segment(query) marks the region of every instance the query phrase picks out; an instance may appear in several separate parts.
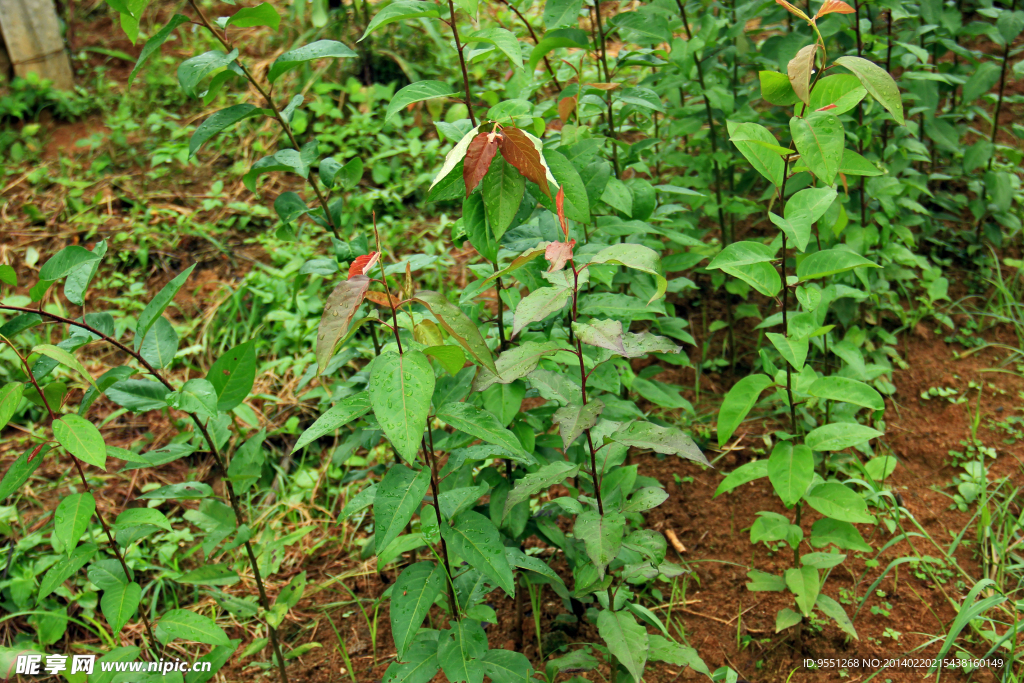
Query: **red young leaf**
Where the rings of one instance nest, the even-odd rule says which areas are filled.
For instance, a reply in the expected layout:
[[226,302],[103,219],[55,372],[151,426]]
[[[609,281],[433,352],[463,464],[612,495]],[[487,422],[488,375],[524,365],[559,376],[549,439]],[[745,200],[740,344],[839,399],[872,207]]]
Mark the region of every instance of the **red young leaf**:
[[537,184],[546,195],[551,198],[545,168],[541,161],[539,152],[529,138],[520,130],[516,128],[504,128],[502,137],[499,142],[499,148],[504,159],[514,167],[527,179]]
[[366,275],[377,262],[380,256],[380,252],[372,252],[369,254],[359,256],[353,261],[349,269],[348,279],[352,279],[356,275]]
[[573,248],[575,244],[575,239],[568,242],[553,242],[548,245],[545,250],[545,259],[549,261],[550,265],[548,272],[555,272],[560,270],[564,267],[565,263],[573,257]]
[[500,134],[481,132],[471,141],[464,158],[464,168],[463,172],[467,198],[486,174],[498,148],[498,140]]
[[814,18],[818,18],[831,13],[849,14],[856,13],[855,9],[845,2],[841,0],[825,0],[825,1]]
[[576,108],[577,104],[577,96],[573,96],[564,98],[559,101],[557,109],[560,120],[564,123],[566,123],[572,115]]
[[821,112],[830,110],[838,107],[837,106],[837,105],[833,103],[825,106],[815,111],[820,112]]
[[557,215],[564,235],[567,241],[569,236],[566,218],[564,211],[564,202],[565,196],[563,187],[560,187],[556,196],[556,205]]

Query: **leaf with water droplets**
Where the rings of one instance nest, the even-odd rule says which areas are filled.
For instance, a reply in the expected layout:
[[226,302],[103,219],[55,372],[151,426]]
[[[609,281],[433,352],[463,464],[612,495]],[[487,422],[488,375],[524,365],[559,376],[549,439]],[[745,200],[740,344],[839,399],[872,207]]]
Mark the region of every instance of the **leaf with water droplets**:
[[368,391],[371,406],[385,434],[398,454],[409,463],[415,462],[416,454],[423,436],[435,383],[434,373],[426,356],[421,351],[408,351],[401,355],[391,351],[380,354],[371,364]]
[[801,48],[794,58],[789,61],[787,68],[789,81],[795,94],[805,103],[809,103],[810,83],[811,76],[814,70],[814,65],[818,47],[817,43]]
[[572,404],[559,408],[552,417],[552,422],[558,425],[563,444],[563,448],[567,449],[583,432],[593,427],[604,408],[603,402],[597,399],[593,399],[585,405]]
[[440,324],[458,344],[462,346],[475,360],[493,373],[498,374],[494,364],[493,355],[476,326],[456,305],[450,302],[442,295],[437,292],[426,290],[422,290],[410,299],[420,303],[428,308]]
[[791,118],[790,126],[794,144],[803,161],[812,173],[826,185],[834,184],[843,155],[844,143],[844,133],[842,125],[838,118],[830,112],[815,112],[804,118],[795,117]]
[[316,356],[319,373],[323,372],[334,353],[338,344],[346,338],[353,318],[364,298],[370,283],[369,278],[362,274],[352,276],[338,285],[328,298],[318,329],[316,345]]

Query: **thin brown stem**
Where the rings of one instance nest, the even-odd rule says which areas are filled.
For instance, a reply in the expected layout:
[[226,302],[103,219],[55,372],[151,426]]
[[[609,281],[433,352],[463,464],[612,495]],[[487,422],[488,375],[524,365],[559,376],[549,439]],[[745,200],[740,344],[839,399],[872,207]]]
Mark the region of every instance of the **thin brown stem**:
[[[41,310],[5,305],[0,305],[0,310],[7,310],[36,314],[66,324],[85,329],[104,341],[113,345],[135,359],[158,381],[170,391],[176,390],[141,354],[136,352],[118,340],[105,334],[84,322],[80,322],[55,314]],[[194,413],[187,413],[202,434],[219,469],[223,472],[227,473],[227,464],[218,449],[204,422]],[[258,589],[261,605],[266,611],[271,607],[250,541],[245,541],[245,547]],[[284,660],[277,638],[275,629],[267,622],[268,634],[271,646],[277,659],[281,683],[288,683]],[[230,480],[226,479],[224,481],[229,500],[239,526],[245,524],[245,516],[239,499]]]
[[[508,0],[501,0],[522,22],[527,29],[535,45],[540,42],[532,26],[525,16]],[[556,87],[560,91],[562,87],[546,54],[542,59],[551,77],[553,82]]]
[[[591,472],[596,500],[599,514],[603,517],[603,504],[601,492],[600,479],[598,473],[596,459],[596,451],[594,447],[590,428],[583,430],[586,436],[591,460]],[[582,404],[585,408],[588,402],[586,389],[588,374],[585,368],[583,357],[582,344],[577,336],[576,341],[576,354],[578,358],[580,371]],[[577,316],[578,280],[578,271],[573,260],[569,262],[574,276],[574,283],[572,295],[572,322],[576,322]]]
[[453,0],[448,0],[450,15],[450,26],[452,30],[458,54],[463,78],[466,97],[466,104],[469,118],[473,127],[477,126],[472,106],[470,84],[467,66],[464,54],[464,46],[460,41],[457,25],[456,13]]
[[[50,420],[51,429],[58,418],[36,378],[27,360],[14,346],[8,339],[2,338],[20,359],[24,367],[28,378],[41,400]],[[123,553],[117,544],[110,528],[97,507],[95,514],[108,540],[111,550],[121,566],[127,580],[131,581],[132,574],[127,565]],[[149,649],[154,657],[159,657],[160,651],[156,646],[157,641],[153,633],[151,625],[144,610],[138,610],[147,635]],[[79,458],[70,453],[83,487],[95,500],[95,496],[86,476]]]
[[[431,486],[433,502],[439,525],[443,519],[439,501],[439,489],[436,457],[434,453],[432,435],[428,420],[427,437],[423,438],[422,445],[427,463],[430,469]],[[460,619],[457,599],[452,580],[453,575],[446,542],[442,534],[440,539],[441,553],[447,574],[448,596],[452,619],[456,621]],[[429,446],[426,438],[429,437]]]
[[[271,96],[240,60],[236,60],[248,80],[258,92],[288,138],[295,150],[299,150],[300,146],[290,126],[281,113],[280,109],[275,105]],[[327,199],[322,192],[311,174],[308,174],[306,178],[308,184],[315,194],[324,214],[324,218],[337,239],[342,239],[340,232],[331,215]],[[201,24],[211,32],[228,52],[233,49],[226,36],[226,31],[223,35],[212,25],[199,7],[196,0],[189,0],[190,4],[201,19]]]

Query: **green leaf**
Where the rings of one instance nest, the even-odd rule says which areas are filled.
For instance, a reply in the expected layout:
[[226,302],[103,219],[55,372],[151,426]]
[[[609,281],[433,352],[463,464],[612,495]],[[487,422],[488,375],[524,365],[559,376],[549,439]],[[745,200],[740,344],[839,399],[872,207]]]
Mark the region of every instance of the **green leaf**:
[[360,417],[371,409],[368,393],[362,392],[342,400],[322,415],[309,427],[302,433],[293,449],[293,453],[319,438],[334,431]]
[[416,462],[416,454],[423,436],[435,383],[434,373],[426,356],[421,351],[408,351],[401,355],[395,352],[386,352],[374,359],[369,373],[368,392],[370,404],[385,434],[398,454],[409,463]]
[[583,541],[588,556],[594,564],[598,571],[599,577],[603,579],[607,565],[615,558],[619,551],[622,541],[625,525],[625,519],[623,515],[617,512],[606,511],[603,516],[592,510],[579,515],[576,520],[574,530],[575,538]]
[[[514,167],[499,156],[495,156],[481,184],[481,193],[491,234],[498,243],[517,214],[525,193],[525,179]],[[495,248],[494,257],[487,260],[496,261],[497,252]]]
[[855,423],[844,423],[825,424],[815,429],[806,436],[805,443],[811,448],[818,451],[839,451],[868,441],[884,435],[884,433],[869,427]]
[[484,675],[483,662],[477,659],[486,655],[488,648],[487,637],[479,622],[471,619],[463,619],[453,623],[449,630],[443,631],[439,634],[437,657],[440,665],[450,683],[481,683]]
[[278,13],[270,3],[263,2],[255,7],[246,7],[239,10],[229,18],[225,25],[225,30],[230,26],[245,28],[267,26],[274,32],[278,31],[280,24],[280,17]]
[[725,397],[719,412],[717,430],[719,447],[724,446],[756,403],[761,393],[774,383],[765,375],[757,374],[744,377],[731,388]]
[[41,604],[54,590],[81,569],[95,554],[98,546],[88,543],[75,547],[69,556],[62,557],[46,571],[41,580],[38,592],[35,597],[37,604]]
[[879,482],[882,481],[892,474],[898,463],[897,459],[892,456],[880,456],[870,460],[864,464],[865,470],[872,479]]
[[13,287],[17,286],[17,275],[13,266],[7,265],[0,265],[0,283],[9,285],[9,286]]
[[788,608],[784,608],[777,613],[775,632],[778,633],[794,626],[802,621],[802,615]]
[[813,508],[825,516],[842,522],[859,523],[874,523],[875,519],[868,513],[867,506],[863,498],[845,485],[837,483],[824,483],[817,486],[805,495],[805,501]]
[[457,90],[443,81],[426,80],[413,83],[404,87],[393,96],[388,106],[384,119],[385,123],[408,105],[417,102],[442,97],[448,97],[458,94]]
[[199,482],[184,482],[167,485],[159,488],[136,496],[141,499],[183,500],[205,498],[213,494],[213,489],[209,485]]
[[795,370],[799,372],[805,363],[809,348],[809,343],[807,338],[797,339],[778,333],[767,333],[766,335],[772,344],[780,354],[790,365]]
[[106,470],[106,446],[99,431],[92,423],[77,415],[69,414],[61,417],[53,423],[54,435],[59,444],[74,456],[87,463]]
[[708,265],[708,269],[723,269],[773,261],[774,253],[771,247],[758,242],[746,241],[732,243],[724,248]]
[[[462,223],[467,237],[472,245],[483,258],[492,262],[497,260],[499,245],[489,225],[483,194],[481,192],[469,194],[463,201]],[[491,168],[504,161],[498,158]]]
[[84,535],[90,520],[96,509],[96,503],[92,494],[87,492],[67,496],[61,500],[54,513],[54,535],[66,555],[71,555],[80,540]]
[[161,316],[157,318],[150,332],[144,340],[140,348],[140,356],[157,369],[165,368],[172,362],[177,352],[179,339],[171,323]]
[[[251,104],[242,103],[222,109],[205,119],[192,135],[189,142],[189,158],[195,155],[204,143],[214,136],[238,122],[247,118],[261,114],[262,110]],[[266,2],[259,7],[268,6]]]
[[597,622],[598,630],[608,649],[631,675],[637,683],[641,682],[649,650],[649,639],[646,629],[640,625],[632,614],[626,611],[617,611],[603,610],[599,613]]
[[782,577],[756,570],[752,570],[747,573],[748,581],[746,588],[753,592],[781,592],[787,587]]
[[465,353],[461,347],[448,345],[426,347],[423,351],[425,354],[436,359],[446,371],[450,375],[454,377],[464,366],[466,362],[466,357]]
[[[564,192],[564,211],[567,218],[580,223],[587,223],[591,222],[590,211],[590,203],[587,192],[587,188],[575,166],[561,153],[553,149],[544,149],[543,154],[549,166],[551,172],[558,184]],[[548,208],[554,212],[557,207],[550,199],[542,195],[540,201]]]
[[378,485],[374,500],[375,534],[375,552],[379,555],[393,540],[399,536],[419,508],[430,484],[430,472],[427,468],[416,472],[396,462],[388,471]]
[[844,143],[844,135],[842,125],[837,117],[830,112],[811,113],[806,118],[792,117],[790,121],[790,129],[794,145],[801,156],[801,160],[817,178],[827,185],[834,184],[843,155]]
[[13,416],[20,404],[23,394],[24,385],[19,382],[11,382],[0,388],[0,431],[4,428]]
[[233,585],[239,581],[239,577],[237,573],[227,565],[221,564],[214,564],[210,565],[203,565],[196,569],[185,573],[178,576],[176,580],[178,583],[194,585]]
[[505,28],[493,27],[471,34],[464,39],[466,43],[482,42],[494,45],[509,61],[514,68],[519,70],[523,70],[522,52],[519,42],[515,34]]
[[215,416],[217,412],[217,397],[214,387],[208,380],[201,378],[187,380],[179,391],[170,393],[166,396],[167,406],[186,412],[195,414],[204,419]]
[[396,661],[389,666],[383,677],[382,683],[429,683],[437,674],[439,667],[437,655],[438,649],[438,631],[426,631],[418,634],[414,639],[401,663]]
[[664,489],[657,487],[645,487],[634,491],[628,502],[624,505],[623,510],[629,512],[641,512],[658,506],[663,502],[668,499],[669,495]]
[[772,71],[759,71],[762,98],[771,104],[781,106],[791,106],[800,101],[792,86],[788,77],[784,74]]
[[616,210],[628,216],[632,216],[633,207],[632,204],[633,199],[628,187],[619,179],[610,176],[601,195],[601,200]]
[[870,94],[886,109],[890,112],[897,123],[901,125],[905,123],[902,103],[898,87],[894,79],[884,69],[865,59],[853,56],[845,56],[835,59],[835,63],[848,69],[855,75]]
[[776,493],[787,508],[792,506],[803,498],[814,478],[814,459],[812,450],[803,444],[794,445],[787,441],[780,441],[775,446],[768,460],[767,470],[768,476]]
[[194,264],[174,278],[148,303],[139,316],[135,331],[134,344],[134,350],[139,351],[146,335],[155,322],[164,312],[197,264]]
[[515,506],[537,493],[551,487],[577,475],[581,466],[573,464],[563,460],[554,460],[537,471],[529,474],[516,481],[512,490],[508,493],[501,518],[503,522]]
[[456,429],[471,435],[486,442],[500,446],[518,459],[522,459],[527,463],[532,463],[536,460],[522,448],[521,443],[514,433],[504,427],[496,417],[491,413],[464,402],[451,402],[442,406],[437,412],[436,417]]
[[39,270],[39,276],[41,280],[54,281],[64,278],[73,270],[79,266],[100,259],[100,255],[94,251],[90,251],[81,246],[73,245],[64,248],[46,262]]
[[131,508],[120,513],[112,527],[115,531],[145,524],[159,527],[169,531],[173,530],[170,522],[164,514],[158,510],[151,508]]
[[799,568],[790,568],[785,573],[785,580],[787,587],[796,595],[796,602],[804,617],[810,617],[820,589],[820,577],[816,568],[804,566]]
[[446,580],[443,567],[432,562],[418,562],[409,566],[400,574],[391,593],[390,620],[392,633],[396,647],[398,661],[404,661],[407,649],[413,644],[414,639],[436,598],[443,588]]
[[621,243],[604,248],[592,257],[588,265],[603,264],[618,265],[647,273],[653,276],[656,282],[656,292],[646,304],[649,304],[665,295],[668,282],[664,276],[659,254],[648,247],[639,244],[627,243]]
[[568,449],[583,432],[593,427],[604,408],[604,403],[598,399],[593,399],[585,405],[569,405],[559,408],[552,416],[552,423],[558,425],[564,449]]
[[579,15],[583,5],[583,0],[547,0],[545,4],[542,19],[545,29],[549,31],[555,29],[567,26],[576,26],[578,23]]
[[786,220],[792,224],[800,226],[800,234],[794,238],[795,245],[801,252],[805,249],[810,237],[811,225],[822,217],[833,203],[837,196],[835,188],[807,188],[796,193],[786,202],[784,213]]
[[39,467],[50,448],[46,445],[40,444],[28,449],[13,462],[0,480],[0,501],[2,501],[19,489]]
[[228,350],[211,366],[206,378],[215,389],[217,397],[217,410],[227,412],[241,404],[253,388],[256,372],[255,340],[250,340]]
[[475,511],[462,512],[453,526],[442,525],[442,534],[450,549],[460,557],[492,580],[510,596],[515,596],[515,587],[512,570],[507,560],[498,530],[490,520]]
[[882,175],[882,171],[877,168],[874,164],[859,154],[849,149],[844,149],[842,158],[839,169],[840,173],[850,176],[877,176]]
[[840,249],[828,249],[811,254],[799,262],[797,266],[797,275],[800,282],[844,272],[859,267],[880,267],[880,266],[852,252]]
[[647,13],[633,11],[616,14],[611,21],[616,28],[623,28],[637,32],[650,43],[659,44],[672,42],[672,33],[668,26],[667,22],[655,20]]
[[973,75],[967,81],[962,87],[963,102],[973,102],[977,100],[986,93],[989,92],[998,81],[1001,71],[1000,65],[992,60],[978,64]]
[[535,683],[536,679],[533,676],[533,669],[531,663],[522,653],[503,649],[494,649],[488,651],[482,659],[483,669],[494,683]]
[[542,39],[532,51],[527,69],[531,73],[535,71],[537,64],[548,54],[557,48],[574,48],[589,49],[587,34],[579,28],[565,28],[563,29],[549,30]]
[[650,649],[649,658],[654,661],[660,661],[679,666],[688,666],[695,671],[702,673],[710,678],[711,674],[706,665],[694,648],[682,645],[656,634],[649,636]]
[[190,98],[196,98],[198,85],[209,75],[215,71],[231,64],[238,56],[238,51],[234,50],[226,54],[220,50],[212,50],[184,61],[178,66],[177,75],[179,84],[184,94]]
[[768,476],[768,464],[767,460],[753,460],[737,468],[722,480],[715,492],[713,497],[732,490],[746,483]]
[[841,376],[818,377],[807,390],[808,394],[820,398],[844,402],[876,410],[884,410],[884,400],[877,390],[862,382]]
[[856,77],[850,74],[840,74],[820,79],[811,92],[807,109],[809,113],[834,104],[834,108],[828,110],[831,114],[839,116],[853,109],[865,96],[867,92]]
[[362,42],[374,30],[390,23],[407,19],[422,17],[439,17],[439,13],[435,4],[427,0],[400,0],[387,6],[375,15],[368,25],[363,35],[358,42]]
[[99,258],[95,260],[88,261],[77,266],[68,273],[64,285],[64,293],[68,300],[79,306],[83,305],[85,293],[91,281],[98,269],[100,261],[107,251],[107,244],[104,240],[95,245],[92,253],[96,254]]
[[174,609],[165,613],[158,623],[155,629],[155,637],[164,645],[175,639],[179,639],[213,645],[229,645],[230,641],[224,631],[210,618],[185,609]]
[[268,71],[267,76],[268,81],[273,83],[282,75],[306,62],[323,58],[356,58],[357,54],[341,42],[330,40],[319,40],[304,46],[287,52],[279,56],[273,63]]
[[532,323],[541,321],[549,316],[562,310],[572,295],[572,290],[564,287],[555,286],[553,287],[541,287],[531,292],[519,302],[514,313],[512,337],[516,337],[522,330]]
[[662,427],[649,422],[641,421],[634,421],[620,427],[607,438],[624,445],[682,457],[706,465],[711,466],[700,449],[690,436],[678,429],[669,427]]
[[104,616],[109,624],[114,635],[119,634],[124,626],[137,611],[141,597],[141,588],[137,583],[131,582],[104,590],[100,603],[101,609]]
[[819,594],[815,603],[815,607],[827,616],[833,619],[839,628],[855,639],[859,639],[856,631],[850,619],[842,605],[832,598],[824,594]]
[[775,147],[779,147],[777,138],[766,128],[756,123],[739,123],[732,121],[727,121],[727,127],[730,137],[736,147],[754,168],[773,184],[777,187],[781,187],[784,173],[784,163],[782,158],[777,152],[756,143],[759,141]]
[[442,295],[436,292],[427,290],[420,290],[411,300],[421,303],[433,314],[437,321],[453,339],[465,349],[475,360],[493,373],[498,374],[494,364],[493,355],[480,333],[476,325],[454,304],[450,302]]
[[140,53],[139,57],[128,78],[128,85],[130,86],[139,71],[146,62],[150,59],[153,54],[157,52],[173,31],[182,24],[191,21],[187,16],[180,14],[175,14],[168,23],[150,38],[145,44]]

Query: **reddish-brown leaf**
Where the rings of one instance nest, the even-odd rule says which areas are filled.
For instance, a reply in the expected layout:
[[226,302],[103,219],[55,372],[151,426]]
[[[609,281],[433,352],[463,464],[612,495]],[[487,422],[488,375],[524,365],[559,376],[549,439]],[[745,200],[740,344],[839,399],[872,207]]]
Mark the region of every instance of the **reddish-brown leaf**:
[[569,120],[576,108],[577,102],[577,96],[573,96],[564,98],[559,101],[557,110],[559,117],[564,124]]
[[856,13],[855,9],[845,2],[841,0],[825,0],[825,1],[814,18],[818,18],[831,13],[849,14]]
[[377,262],[380,256],[380,252],[372,252],[369,254],[360,256],[355,259],[350,266],[348,275],[348,279],[352,279],[356,275],[366,275]]
[[568,242],[553,242],[548,245],[545,250],[545,259],[551,264],[547,272],[555,272],[560,270],[564,267],[565,263],[573,257],[573,248],[575,244],[575,239]]
[[564,235],[567,241],[568,239],[568,228],[564,210],[564,201],[565,197],[564,192],[564,188],[560,186],[556,198],[556,205],[557,215]]
[[837,108],[837,104],[829,104],[814,111],[819,112],[821,112],[826,111]]
[[467,198],[486,174],[498,148],[498,136],[492,133],[481,132],[471,141],[464,158],[464,168],[463,172]]
[[584,86],[598,89],[604,91],[610,91],[615,89],[619,87],[619,84],[615,83],[589,83]]
[[499,148],[504,159],[513,166],[527,179],[537,184],[541,190],[551,199],[551,194],[548,185],[545,168],[541,161],[539,152],[529,138],[520,130],[516,128],[504,128],[502,137],[499,142]]
[[401,300],[393,295],[391,295],[389,304],[388,296],[385,293],[373,291],[369,291],[365,293],[365,298],[373,303],[383,307],[397,307],[401,302]]
[[340,342],[347,337],[354,316],[366,294],[370,283],[370,279],[361,273],[351,274],[349,279],[341,282],[328,297],[318,329],[315,353],[318,364],[318,372],[323,372]]

